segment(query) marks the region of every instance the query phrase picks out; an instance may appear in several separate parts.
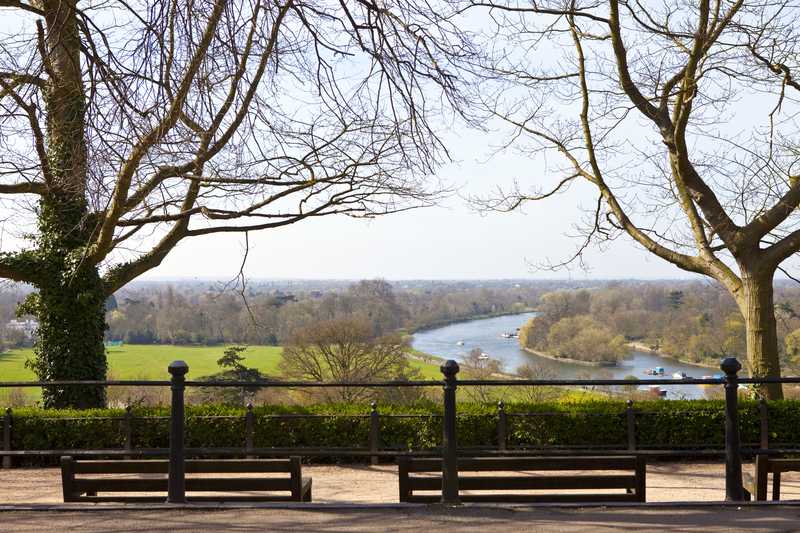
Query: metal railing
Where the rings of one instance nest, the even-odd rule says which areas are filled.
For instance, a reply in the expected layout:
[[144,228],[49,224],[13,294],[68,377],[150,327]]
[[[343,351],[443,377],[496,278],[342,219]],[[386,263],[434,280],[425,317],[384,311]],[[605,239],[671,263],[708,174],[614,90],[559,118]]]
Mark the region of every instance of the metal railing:
[[[182,361],[175,361],[168,367],[173,379],[169,381],[117,381],[27,382],[0,383],[0,387],[85,386],[128,386],[133,385],[170,386],[172,391],[170,449],[136,449],[131,436],[132,411],[128,406],[123,417],[105,417],[123,420],[125,436],[123,450],[11,450],[12,410],[8,408],[4,417],[3,468],[11,468],[12,457],[31,455],[107,455],[124,457],[164,455],[168,452],[170,460],[170,478],[169,501],[177,502],[185,500],[184,461],[186,455],[241,455],[256,456],[297,454],[297,449],[260,449],[254,446],[253,427],[255,416],[250,405],[245,415],[245,448],[185,448],[184,443],[184,391],[186,386],[251,387],[400,387],[443,386],[444,415],[380,415],[374,402],[369,415],[259,415],[267,417],[300,417],[353,416],[370,418],[370,446],[341,449],[301,449],[304,456],[339,455],[370,457],[374,465],[380,457],[395,457],[401,454],[435,455],[443,458],[443,503],[458,502],[457,458],[461,455],[511,455],[531,452],[554,455],[590,453],[586,445],[577,449],[537,447],[509,447],[506,441],[507,418],[511,416],[543,416],[552,413],[506,413],[504,403],[500,401],[497,416],[498,445],[496,449],[465,449],[457,446],[457,416],[455,399],[458,386],[486,385],[519,386],[588,385],[613,386],[675,384],[672,379],[624,380],[456,380],[459,365],[454,361],[448,361],[440,367],[445,377],[442,381],[386,382],[200,382],[184,380],[189,367]],[[741,450],[737,389],[740,383],[800,383],[800,378],[737,379],[741,364],[729,357],[720,365],[725,374],[725,379],[689,379],[680,381],[688,384],[725,385],[725,450],[692,451],[692,455],[726,455],[726,499],[742,501]],[[381,450],[378,446],[378,418],[393,416],[443,417],[442,448],[435,451]],[[627,425],[627,446],[616,447],[604,446],[606,454],[623,454],[662,455],[656,450],[645,451],[635,443],[635,422],[636,412],[629,401],[625,414]],[[745,450],[749,453],[800,453],[797,449],[769,450],[768,426],[766,402],[762,399],[760,409],[760,441],[758,450]]]

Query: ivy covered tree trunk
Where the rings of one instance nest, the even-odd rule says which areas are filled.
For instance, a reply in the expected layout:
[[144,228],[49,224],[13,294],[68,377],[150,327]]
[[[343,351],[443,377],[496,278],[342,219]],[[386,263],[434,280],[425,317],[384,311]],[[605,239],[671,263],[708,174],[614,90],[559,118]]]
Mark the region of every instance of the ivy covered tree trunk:
[[[41,381],[73,381],[102,380],[106,378],[107,364],[103,342],[105,330],[105,289],[96,265],[87,259],[96,225],[86,200],[87,166],[87,149],[85,135],[86,100],[81,73],[80,40],[75,9],[53,0],[43,0],[40,5],[45,14],[46,30],[38,24],[41,39],[46,39],[48,83],[44,89],[45,115],[44,174],[47,192],[40,197],[38,215],[38,233],[34,238],[36,247],[15,257],[21,270],[25,270],[36,289],[19,308],[18,313],[36,315],[39,321],[38,339],[35,343],[35,358],[26,363]],[[105,389],[100,387],[45,387],[42,398],[44,406],[56,408],[74,407],[81,408],[104,407],[106,403]]]
[[[36,286],[39,292],[32,293],[20,307],[20,313],[37,315],[39,322],[38,339],[35,343],[35,358],[27,362],[40,381],[81,381],[106,379],[107,363],[103,339],[106,328],[105,317],[105,292],[103,283],[96,267],[82,263],[82,247],[55,246],[49,249],[42,247],[39,251]],[[105,388],[100,387],[44,387],[42,396],[43,406],[50,408],[97,408],[106,406]]]

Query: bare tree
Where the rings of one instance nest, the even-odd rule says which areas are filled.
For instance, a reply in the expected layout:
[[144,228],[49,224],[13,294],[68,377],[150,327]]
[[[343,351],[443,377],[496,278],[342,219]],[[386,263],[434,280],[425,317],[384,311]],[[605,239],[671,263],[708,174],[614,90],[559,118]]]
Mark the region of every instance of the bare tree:
[[[342,318],[315,323],[295,331],[283,350],[278,367],[284,379],[293,380],[356,382],[403,380],[419,380],[418,370],[410,367],[404,352],[408,345],[394,332],[373,339],[373,325],[366,320],[354,318]],[[364,386],[354,385],[334,388],[323,388],[318,393],[324,401],[362,402],[379,398],[382,393],[393,392]]]
[[[292,224],[308,218],[337,214],[367,218],[434,203],[442,188],[428,179],[444,153],[430,120],[446,102],[460,99],[450,68],[452,49],[443,45],[428,20],[439,18],[432,6],[403,0],[385,6],[366,2],[226,0],[78,3],[73,0],[0,0],[4,34],[0,57],[0,197],[5,211],[4,234],[29,235],[20,252],[3,242],[0,277],[34,284],[38,290],[20,310],[39,317],[41,338],[32,367],[41,380],[104,379],[107,365],[102,344],[105,299],[126,283],[159,265],[181,240],[217,233],[240,234]],[[44,405],[102,406],[105,402],[103,389],[46,389]]]
[[[548,179],[529,187],[524,184],[475,201],[485,209],[507,211],[562,193],[584,180],[597,194],[582,223],[583,239],[574,256],[565,263],[542,265],[555,268],[581,258],[585,249],[625,234],[646,250],[684,270],[715,278],[735,299],[746,321],[750,377],[780,377],[773,298],[773,278],[782,263],[800,251],[798,152],[795,121],[798,97],[798,10],[791,2],[723,2],[669,0],[655,3],[622,1],[578,2],[541,1],[529,4],[480,0],[471,4],[474,9],[488,8],[495,28],[489,37],[498,53],[488,68],[500,83],[494,94],[482,87],[487,110],[512,128],[504,149],[513,147],[536,157],[547,153]],[[768,398],[781,398],[781,386],[771,384],[762,390]]]
[[[462,354],[463,366],[461,370],[463,379],[484,381],[495,380],[502,376],[506,362],[501,358],[492,358],[479,347],[475,347],[465,354]],[[494,402],[504,397],[507,387],[488,384],[465,386],[461,387],[472,400],[480,402]]]
[[[522,365],[517,367],[515,372],[517,377],[523,380],[550,381],[557,379],[558,375],[553,368],[537,360],[532,360]],[[546,402],[557,398],[562,395],[560,391],[554,387],[542,385],[543,386],[534,386],[516,387],[513,389],[524,401],[533,402]]]

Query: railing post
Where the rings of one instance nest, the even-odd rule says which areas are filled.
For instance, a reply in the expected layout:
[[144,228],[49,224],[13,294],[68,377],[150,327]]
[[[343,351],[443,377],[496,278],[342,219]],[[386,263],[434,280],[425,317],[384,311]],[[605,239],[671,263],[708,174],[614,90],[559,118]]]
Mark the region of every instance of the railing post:
[[[378,420],[377,403],[375,402],[371,403],[370,421],[370,432],[371,452],[378,452]],[[371,456],[371,465],[378,465],[378,456]]]
[[442,495],[441,504],[460,504],[458,488],[457,426],[456,409],[456,400],[457,380],[456,375],[460,369],[456,361],[449,360],[439,367],[444,376],[443,380],[444,400],[443,429]]
[[499,400],[498,405],[498,444],[499,450],[504,451],[506,450],[506,414],[504,408],[504,402]]
[[760,449],[768,449],[769,447],[768,413],[766,404],[766,400],[763,396],[760,400]]
[[740,362],[734,358],[725,358],[720,365],[721,370],[725,373],[725,410],[726,432],[726,501],[743,501],[743,494],[740,435],[738,400],[738,372],[741,368]]
[[[12,414],[12,410],[9,406],[5,412],[3,428],[4,451],[11,451],[11,436]],[[12,456],[3,456],[3,469],[11,469],[12,465]]]
[[[132,412],[131,414],[132,406],[128,404],[125,408],[126,412],[124,416],[123,422],[124,426],[124,451],[132,451],[132,445],[131,424]],[[125,460],[129,460],[132,458],[129,454],[123,457]]]
[[[246,447],[247,451],[252,451],[254,448],[253,429],[253,425],[254,415],[252,411],[253,407],[252,403],[248,403],[246,407],[247,411],[245,416],[246,430]],[[248,455],[247,458],[250,459],[254,459],[254,455]]]
[[628,451],[635,451],[636,447],[635,442],[635,412],[632,406],[633,402],[630,398],[627,402],[626,417],[627,421],[628,437]]
[[184,439],[184,405],[185,375],[188,371],[188,366],[183,360],[176,360],[169,365],[168,370],[171,375],[172,387],[171,423],[170,430],[170,446],[167,503],[187,503],[185,495],[185,462]]

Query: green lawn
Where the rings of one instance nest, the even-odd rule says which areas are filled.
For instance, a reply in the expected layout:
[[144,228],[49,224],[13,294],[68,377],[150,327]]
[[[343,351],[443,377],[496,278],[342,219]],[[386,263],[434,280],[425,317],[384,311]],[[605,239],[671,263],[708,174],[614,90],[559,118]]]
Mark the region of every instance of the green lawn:
[[[188,379],[193,379],[221,371],[216,362],[223,354],[226,346],[200,347],[166,346],[158,345],[123,345],[108,348],[108,359],[111,378],[121,380],[130,380],[142,378],[156,380],[169,380],[167,367],[174,360],[183,360],[189,365]],[[10,352],[0,354],[0,381],[36,381],[33,372],[23,367],[26,357],[33,356],[33,349],[16,349]],[[254,367],[267,374],[275,375],[282,348],[273,346],[254,346],[239,354],[245,357],[243,364],[248,367]],[[408,360],[412,366],[421,368],[424,379],[442,379],[438,364],[426,363],[412,359]]]
[[0,381],[10,382],[29,381],[36,381],[36,377],[32,371],[23,367],[27,357],[33,357],[33,350],[29,348],[23,349],[15,349],[9,352],[0,353]]
[[[190,380],[218,372],[222,369],[217,364],[217,360],[222,357],[226,346],[203,346],[195,347],[152,345],[123,345],[108,348],[108,358],[110,373],[117,379],[137,379],[141,377],[157,380],[169,379],[168,366],[173,360],[184,360],[190,368],[186,378]],[[275,374],[282,348],[273,346],[254,346],[239,354],[245,358],[242,363],[248,367],[256,368],[267,374]]]

